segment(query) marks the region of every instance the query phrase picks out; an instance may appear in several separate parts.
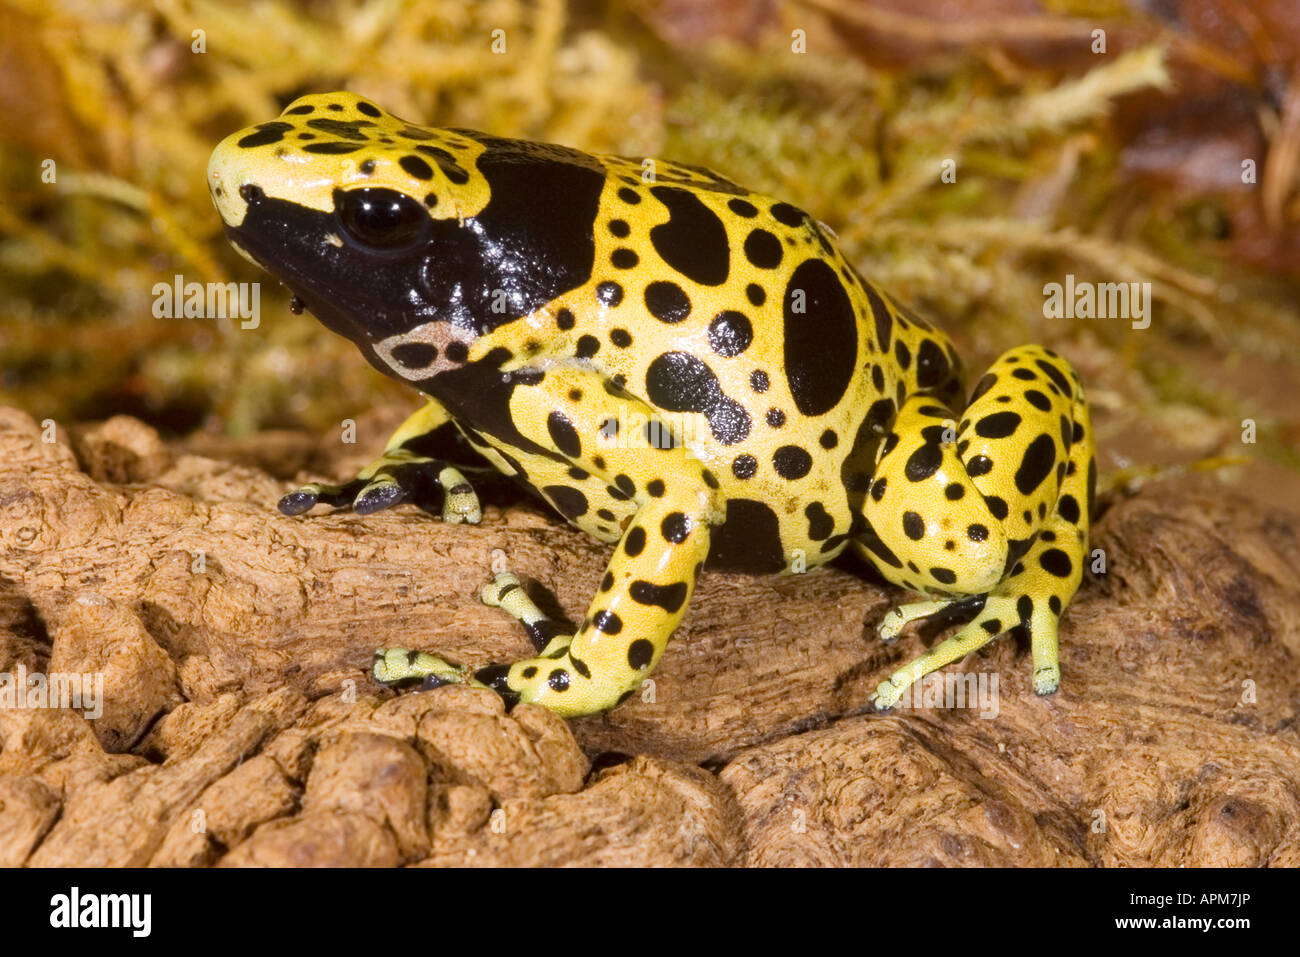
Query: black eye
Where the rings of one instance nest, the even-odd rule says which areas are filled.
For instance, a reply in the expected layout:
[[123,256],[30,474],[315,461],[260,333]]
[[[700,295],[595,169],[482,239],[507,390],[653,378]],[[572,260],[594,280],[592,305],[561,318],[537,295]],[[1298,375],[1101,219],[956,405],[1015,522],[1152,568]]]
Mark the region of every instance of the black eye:
[[408,245],[419,236],[423,228],[430,220],[428,214],[417,201],[397,191],[381,188],[360,188],[347,191],[336,191],[334,195],[337,219],[345,235],[366,246],[388,249]]

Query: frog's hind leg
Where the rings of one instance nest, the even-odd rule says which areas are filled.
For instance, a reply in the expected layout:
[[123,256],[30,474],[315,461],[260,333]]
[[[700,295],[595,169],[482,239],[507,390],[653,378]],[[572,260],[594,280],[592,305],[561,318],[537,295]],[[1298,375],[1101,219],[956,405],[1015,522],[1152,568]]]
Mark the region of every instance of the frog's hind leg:
[[[1034,690],[1039,695],[1054,693],[1059,685],[1058,631],[1060,615],[1080,584],[1087,543],[1086,529],[1057,512],[1049,519],[1021,560],[1015,563],[1005,579],[983,601],[983,607],[972,621],[935,647],[890,675],[876,690],[875,706],[882,710],[892,707],[913,682],[975,651],[1017,625],[1026,629],[1030,635]],[[1085,472],[1075,469],[1079,482],[1069,482],[1063,500],[1087,501]],[[1082,512],[1075,513],[1067,504],[1066,514],[1082,516]]]
[[956,599],[949,598],[912,603],[896,607],[886,614],[878,629],[881,639],[886,643],[895,642],[905,626],[915,621],[926,620],[932,623],[938,623],[956,620],[980,609],[984,605],[985,595]]
[[409,417],[391,436],[383,454],[364,468],[354,479],[341,485],[310,483],[284,496],[279,503],[279,510],[286,515],[303,514],[319,503],[333,507],[350,507],[359,514],[367,514],[410,501],[422,507],[434,507],[441,496],[441,519],[453,523],[478,523],[481,519],[481,507],[473,488],[459,469],[424,452],[430,436],[450,420],[442,405],[431,400]]
[[980,382],[958,425],[935,400],[917,396],[903,404],[880,453],[874,480],[864,505],[863,553],[890,580],[933,599],[892,612],[881,625],[881,636],[890,641],[905,623],[957,606],[963,594],[984,602],[972,621],[934,649],[895,672],[877,691],[877,707],[890,708],[913,681],[968,654],[1009,629],[1022,625],[1030,634],[1034,666],[1034,690],[1043,695],[1055,690],[1059,682],[1057,635],[1059,617],[1081,582],[1095,478],[1091,425],[1079,380],[1065,360],[1037,346],[1027,346],[1004,353]]

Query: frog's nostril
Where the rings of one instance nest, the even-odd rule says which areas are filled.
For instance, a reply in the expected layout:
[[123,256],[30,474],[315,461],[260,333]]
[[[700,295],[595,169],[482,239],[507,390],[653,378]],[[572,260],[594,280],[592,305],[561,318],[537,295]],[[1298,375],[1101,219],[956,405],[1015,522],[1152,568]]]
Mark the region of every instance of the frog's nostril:
[[264,196],[263,190],[259,187],[253,184],[243,184],[239,190],[239,195],[244,201],[250,203],[262,199]]

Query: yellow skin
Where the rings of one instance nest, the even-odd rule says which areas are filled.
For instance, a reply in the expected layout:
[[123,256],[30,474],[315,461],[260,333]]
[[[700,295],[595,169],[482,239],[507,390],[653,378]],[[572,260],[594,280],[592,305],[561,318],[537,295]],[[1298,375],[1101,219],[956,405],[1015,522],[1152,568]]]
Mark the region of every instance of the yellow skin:
[[886,615],[880,634],[891,641],[907,622],[943,612],[977,611],[972,623],[880,684],[875,703],[890,708],[910,683],[1020,625],[1030,631],[1036,692],[1057,689],[1057,622],[1080,582],[1095,475],[1091,427],[1079,378],[1064,359],[1033,345],[999,357],[967,404],[950,340],[857,274],[824,228],[800,210],[697,168],[609,156],[406,123],[353,93],[300,97],[277,119],[227,137],[209,161],[209,186],[235,247],[287,284],[328,327],[352,339],[378,369],[424,392],[429,403],[400,427],[382,457],[345,486],[310,485],[286,496],[281,508],[292,515],[321,503],[370,511],[442,492],[444,520],[478,521],[479,502],[461,472],[427,452],[434,431],[454,425],[491,464],[535,489],[572,524],[616,547],[596,595],[576,632],[568,635],[536,609],[513,574],[496,575],[482,595],[521,621],[538,647],[537,657],[472,671],[423,652],[381,648],[373,672],[381,682],[476,683],[570,716],[606,710],[631,695],[657,664],[705,566],[775,574],[823,564],[852,545],[888,579],[925,597]]

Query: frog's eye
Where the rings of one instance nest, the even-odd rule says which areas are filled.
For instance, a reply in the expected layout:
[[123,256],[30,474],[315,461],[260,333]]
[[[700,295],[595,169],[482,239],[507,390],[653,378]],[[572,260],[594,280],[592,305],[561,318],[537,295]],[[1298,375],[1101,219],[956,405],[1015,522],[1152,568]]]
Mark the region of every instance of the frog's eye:
[[360,188],[347,191],[336,191],[334,197],[337,220],[343,232],[357,243],[381,249],[391,249],[408,245],[419,236],[423,227],[430,221],[428,214],[418,202],[400,192],[383,188]]

